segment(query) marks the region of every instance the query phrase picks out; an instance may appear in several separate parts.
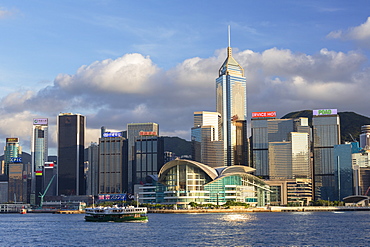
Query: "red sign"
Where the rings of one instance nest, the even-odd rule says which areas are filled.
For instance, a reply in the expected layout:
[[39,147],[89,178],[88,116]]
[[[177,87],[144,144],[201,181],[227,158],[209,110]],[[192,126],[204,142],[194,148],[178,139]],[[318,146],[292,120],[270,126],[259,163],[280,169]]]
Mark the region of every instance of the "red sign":
[[153,131],[140,131],[139,135],[142,136],[157,136],[157,132]]
[[271,111],[267,112],[252,112],[252,118],[269,118],[276,117],[276,111]]

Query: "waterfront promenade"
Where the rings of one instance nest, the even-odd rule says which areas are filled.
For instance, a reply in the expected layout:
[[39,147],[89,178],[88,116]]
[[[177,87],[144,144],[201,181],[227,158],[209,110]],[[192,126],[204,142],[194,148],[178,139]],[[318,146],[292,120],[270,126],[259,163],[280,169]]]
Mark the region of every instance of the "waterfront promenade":
[[306,212],[329,211],[370,211],[370,207],[362,207],[340,206],[318,206],[296,207],[287,207],[272,206],[268,207],[257,207],[241,209],[240,208],[236,209],[176,209],[148,209],[148,213],[174,213],[179,214],[183,213],[187,214],[192,213],[237,213],[260,212]]

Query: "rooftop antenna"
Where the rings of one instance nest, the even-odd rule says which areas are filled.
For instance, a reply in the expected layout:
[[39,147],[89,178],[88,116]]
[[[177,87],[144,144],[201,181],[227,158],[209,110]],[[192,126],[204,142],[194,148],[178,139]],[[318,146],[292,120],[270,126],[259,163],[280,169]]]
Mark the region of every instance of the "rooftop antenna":
[[230,25],[228,25],[228,47],[232,47],[230,45]]

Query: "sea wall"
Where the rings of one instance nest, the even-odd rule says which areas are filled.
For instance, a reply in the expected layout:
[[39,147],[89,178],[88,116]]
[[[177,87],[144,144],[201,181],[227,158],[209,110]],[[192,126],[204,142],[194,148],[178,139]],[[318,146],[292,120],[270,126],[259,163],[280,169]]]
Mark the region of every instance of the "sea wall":
[[178,210],[172,209],[148,209],[148,213],[187,213],[185,214],[194,213],[235,213],[268,212],[301,212],[324,211],[370,211],[370,207],[356,207],[340,206],[336,207],[326,206],[321,206],[299,207],[280,207],[273,206],[269,207],[260,207],[240,209],[176,209]]

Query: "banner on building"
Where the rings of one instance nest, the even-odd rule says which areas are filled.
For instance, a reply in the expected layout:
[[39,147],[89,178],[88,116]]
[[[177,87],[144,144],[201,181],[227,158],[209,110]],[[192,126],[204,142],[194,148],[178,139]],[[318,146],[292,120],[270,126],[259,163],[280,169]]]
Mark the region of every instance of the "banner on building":
[[333,115],[337,114],[337,109],[321,109],[317,110],[313,110],[313,114],[314,116],[325,115]]
[[266,112],[252,112],[252,118],[271,118],[276,117],[276,111],[270,111]]

